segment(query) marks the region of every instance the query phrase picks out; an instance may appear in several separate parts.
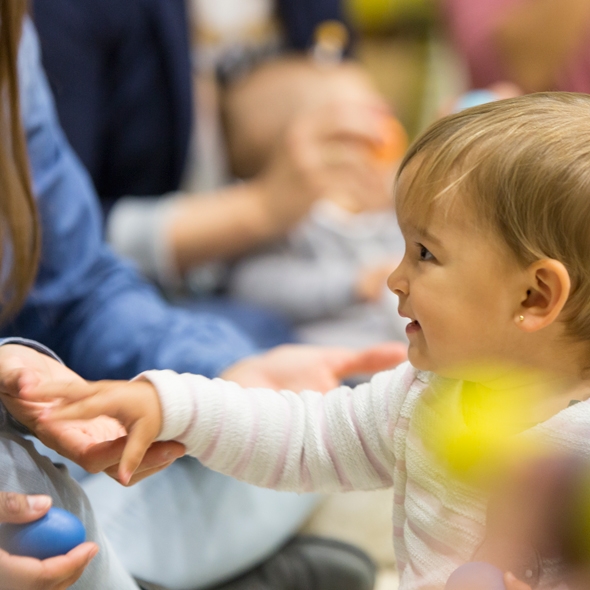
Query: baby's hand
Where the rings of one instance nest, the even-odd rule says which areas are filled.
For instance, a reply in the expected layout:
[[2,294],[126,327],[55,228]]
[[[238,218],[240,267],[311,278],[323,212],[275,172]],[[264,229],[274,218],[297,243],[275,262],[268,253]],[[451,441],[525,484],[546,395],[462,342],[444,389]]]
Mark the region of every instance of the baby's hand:
[[145,380],[127,381],[107,381],[89,382],[81,380],[66,382],[53,381],[41,383],[30,383],[21,388],[20,394],[23,399],[38,402],[60,400],[44,410],[39,418],[40,422],[72,420],[87,420],[102,416],[114,417],[126,429],[128,436],[118,470],[118,480],[126,486],[139,466],[146,452],[161,430],[162,420],[162,412],[158,395],[153,385]]

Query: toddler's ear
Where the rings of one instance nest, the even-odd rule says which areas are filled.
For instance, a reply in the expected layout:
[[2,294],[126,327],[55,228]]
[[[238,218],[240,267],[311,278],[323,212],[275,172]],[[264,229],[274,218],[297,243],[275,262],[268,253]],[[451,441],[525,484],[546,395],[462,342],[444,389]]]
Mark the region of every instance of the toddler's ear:
[[521,307],[516,319],[519,326],[527,332],[534,332],[550,325],[557,319],[568,299],[571,287],[571,283],[568,271],[562,263],[553,259],[542,259],[530,265],[526,272],[528,276],[526,291],[523,295]]

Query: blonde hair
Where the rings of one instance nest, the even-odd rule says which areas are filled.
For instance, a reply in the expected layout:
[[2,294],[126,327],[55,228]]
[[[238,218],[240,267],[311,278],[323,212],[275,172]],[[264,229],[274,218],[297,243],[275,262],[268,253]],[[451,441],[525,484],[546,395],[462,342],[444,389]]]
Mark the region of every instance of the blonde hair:
[[17,311],[24,300],[35,278],[39,249],[39,233],[36,209],[30,181],[25,139],[21,124],[18,85],[17,58],[23,19],[27,9],[27,2],[23,0],[0,0],[0,250],[2,265],[0,276],[0,321],[4,321]]
[[564,264],[570,276],[572,288],[562,315],[569,335],[590,343],[590,96],[570,93],[539,93],[479,106],[438,121],[411,145],[398,171],[398,178],[411,161],[417,170],[405,191],[398,195],[396,206],[400,217],[409,213],[418,214],[424,222],[433,214],[435,204],[442,205],[443,214],[452,215],[458,199],[472,208],[478,220],[500,236],[524,267],[541,258],[552,258]]

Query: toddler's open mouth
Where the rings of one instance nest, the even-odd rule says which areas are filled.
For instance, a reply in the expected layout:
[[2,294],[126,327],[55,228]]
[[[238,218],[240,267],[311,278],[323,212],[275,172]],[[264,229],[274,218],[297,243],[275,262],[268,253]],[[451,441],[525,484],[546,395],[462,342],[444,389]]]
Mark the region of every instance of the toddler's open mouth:
[[413,320],[408,324],[406,326],[406,334],[409,335],[416,332],[422,328],[417,320]]

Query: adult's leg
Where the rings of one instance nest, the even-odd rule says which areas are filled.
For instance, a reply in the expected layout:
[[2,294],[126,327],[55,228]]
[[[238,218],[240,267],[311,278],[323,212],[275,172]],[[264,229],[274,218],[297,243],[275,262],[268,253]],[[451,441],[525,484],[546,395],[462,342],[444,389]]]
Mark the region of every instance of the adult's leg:
[[54,506],[66,509],[80,518],[86,528],[87,540],[95,542],[99,545],[100,551],[90,563],[81,577],[71,588],[78,590],[100,589],[105,590],[137,590],[138,587],[123,566],[101,531],[98,527],[90,504],[82,489],[69,475],[67,469],[55,465],[48,459],[37,452],[31,442],[10,429],[0,429],[0,490],[31,494],[46,494],[52,497]]
[[251,486],[211,471],[192,458],[182,458],[165,470],[129,488],[124,488],[102,473],[83,479],[82,485],[90,499],[98,520],[126,569],[137,578],[172,589],[203,588],[220,583],[250,569],[272,555],[296,532],[315,506],[318,496],[277,492]]

